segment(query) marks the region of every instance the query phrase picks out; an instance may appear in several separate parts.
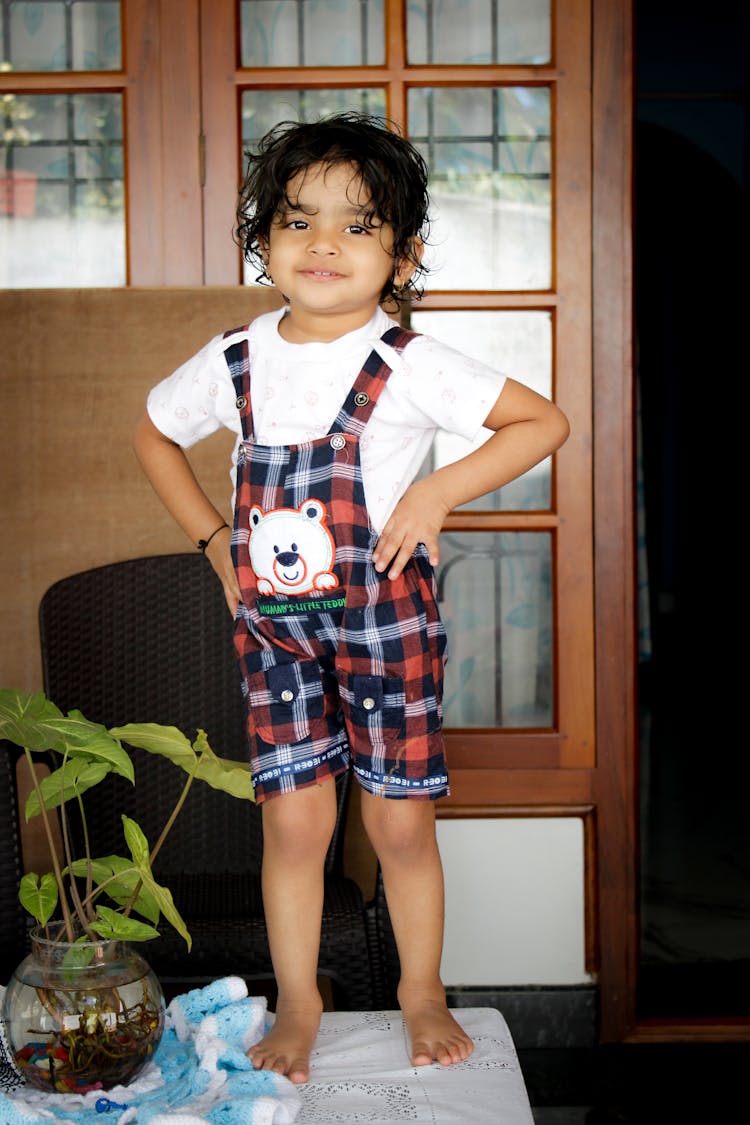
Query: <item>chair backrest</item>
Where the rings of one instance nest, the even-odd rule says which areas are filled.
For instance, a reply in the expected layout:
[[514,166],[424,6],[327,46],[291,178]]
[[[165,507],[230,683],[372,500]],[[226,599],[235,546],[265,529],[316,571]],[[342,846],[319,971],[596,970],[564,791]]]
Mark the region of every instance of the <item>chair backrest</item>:
[[[213,751],[225,758],[248,760],[244,704],[232,640],[232,624],[220,584],[207,560],[197,552],[139,558],[94,568],[55,582],[42,597],[39,613],[44,685],[47,696],[65,712],[75,709],[108,727],[131,722],[154,722],[176,726],[193,741],[199,728],[205,731]],[[158,873],[193,871],[258,871],[262,849],[260,810],[253,804],[216,791],[196,780],[156,863]],[[95,816],[88,815],[93,855],[125,852],[120,811],[138,821],[152,848],[186,781],[185,773],[168,761],[133,749],[136,786],[112,776],[96,789]]]
[[2,859],[0,863],[0,959],[3,965],[3,981],[7,980],[8,972],[20,962],[27,952],[27,931],[30,918],[20,905],[18,897],[19,884],[22,873],[22,857],[16,768],[20,748],[0,739],[0,855]]

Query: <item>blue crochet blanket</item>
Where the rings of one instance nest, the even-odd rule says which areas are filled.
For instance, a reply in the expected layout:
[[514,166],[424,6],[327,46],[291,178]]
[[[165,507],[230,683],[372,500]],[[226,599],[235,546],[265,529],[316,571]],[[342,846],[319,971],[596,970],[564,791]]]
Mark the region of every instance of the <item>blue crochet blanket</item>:
[[205,1125],[287,1125],[297,1118],[301,1103],[297,1088],[287,1078],[268,1071],[254,1070],[245,1050],[261,1039],[267,1027],[266,999],[249,997],[246,983],[239,977],[227,977],[174,998],[167,1008],[164,1035],[151,1061],[131,1084],[110,1090],[78,1095],[49,1094],[27,1087],[17,1075],[4,1043],[0,1041],[0,1124],[23,1125],[54,1122],[58,1125],[110,1125]]

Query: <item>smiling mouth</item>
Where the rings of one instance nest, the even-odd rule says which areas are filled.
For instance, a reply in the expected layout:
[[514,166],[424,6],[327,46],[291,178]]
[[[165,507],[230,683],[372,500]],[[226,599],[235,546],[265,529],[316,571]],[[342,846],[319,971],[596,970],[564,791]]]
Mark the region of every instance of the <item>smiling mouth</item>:
[[301,271],[304,276],[315,278],[328,279],[338,279],[343,277],[343,275],[335,271],[309,270],[310,269]]

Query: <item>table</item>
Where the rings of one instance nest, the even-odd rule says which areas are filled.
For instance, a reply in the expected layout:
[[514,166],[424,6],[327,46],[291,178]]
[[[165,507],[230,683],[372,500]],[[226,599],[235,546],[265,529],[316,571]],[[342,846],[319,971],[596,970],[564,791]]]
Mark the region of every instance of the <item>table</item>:
[[[455,1015],[474,1040],[475,1050],[467,1061],[451,1066],[412,1067],[400,1011],[324,1012],[312,1055],[310,1082],[300,1087],[266,1072],[252,1072],[245,1053],[246,1042],[228,1034],[230,1026],[256,1043],[269,1016],[265,998],[247,998],[247,985],[238,978],[225,978],[198,992],[175,998],[167,1013],[196,996],[199,1010],[194,1023],[188,1020],[178,1042],[173,1029],[166,1033],[153,1061],[131,1085],[108,1092],[125,1112],[113,1114],[119,1125],[132,1125],[158,1111],[165,1120],[175,1118],[190,1125],[206,1121],[208,1113],[224,1105],[222,1120],[229,1125],[257,1120],[282,1125],[330,1125],[360,1122],[381,1125],[414,1122],[426,1125],[533,1125],[532,1112],[511,1034],[501,1013],[493,1008],[455,1008]],[[99,1125],[100,1117],[95,1108],[98,1091],[82,1096],[51,1095],[25,1087],[13,1089],[4,1081],[0,1089],[0,1121],[24,1125],[37,1121],[65,1125]],[[209,1016],[200,1007],[207,992],[215,992]],[[191,1085],[200,1068],[208,1084]],[[235,994],[218,996],[230,983]],[[231,1017],[231,1023],[212,1023],[224,1016]]]
[[303,1103],[294,1125],[332,1125],[336,1122],[368,1122],[380,1125],[413,1122],[440,1125],[534,1125],[531,1108],[512,1038],[501,1012],[491,1008],[462,1008],[454,1013],[476,1044],[473,1054],[467,1061],[446,1068],[438,1065],[411,1068],[401,1014],[397,1011],[324,1013],[312,1058],[310,1083],[298,1088]]

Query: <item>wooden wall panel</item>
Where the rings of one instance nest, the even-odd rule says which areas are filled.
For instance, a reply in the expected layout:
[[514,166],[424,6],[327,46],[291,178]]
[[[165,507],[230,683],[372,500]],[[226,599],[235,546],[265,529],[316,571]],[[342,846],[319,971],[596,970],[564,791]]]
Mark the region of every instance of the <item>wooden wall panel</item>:
[[[92,566],[145,555],[190,549],[190,544],[168,516],[142,474],[131,447],[132,432],[150,388],[217,333],[240,324],[281,303],[273,289],[218,288],[162,288],[0,291],[0,420],[0,487],[3,533],[0,544],[0,685],[32,689],[41,687],[37,611],[42,594],[55,580]],[[231,496],[229,464],[232,436],[226,430],[203,442],[190,452],[191,463],[215,504],[228,515]]]

